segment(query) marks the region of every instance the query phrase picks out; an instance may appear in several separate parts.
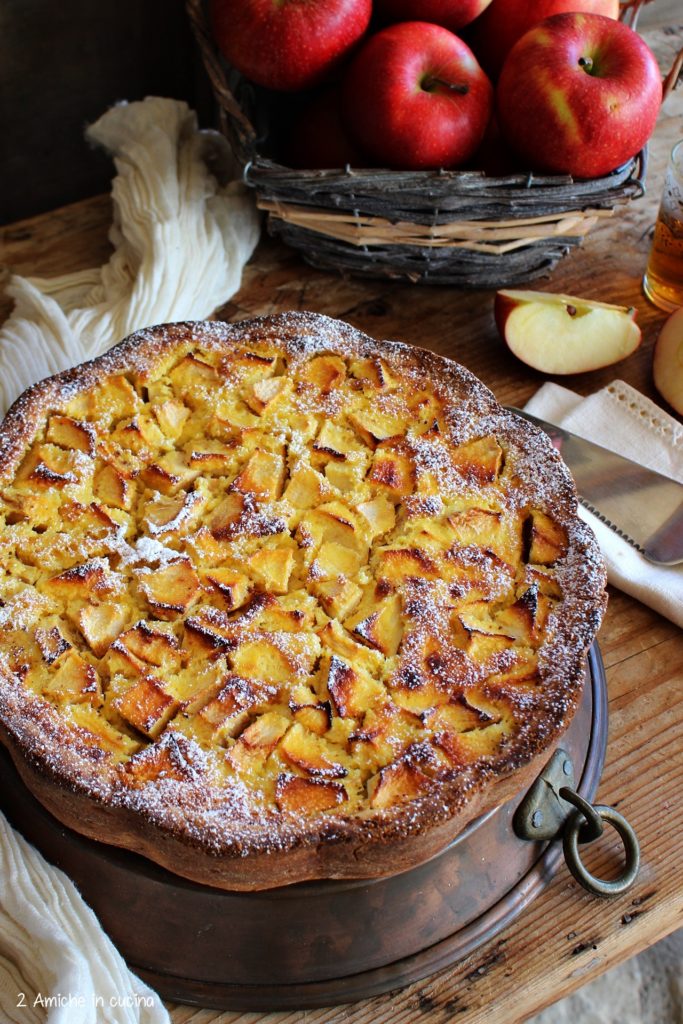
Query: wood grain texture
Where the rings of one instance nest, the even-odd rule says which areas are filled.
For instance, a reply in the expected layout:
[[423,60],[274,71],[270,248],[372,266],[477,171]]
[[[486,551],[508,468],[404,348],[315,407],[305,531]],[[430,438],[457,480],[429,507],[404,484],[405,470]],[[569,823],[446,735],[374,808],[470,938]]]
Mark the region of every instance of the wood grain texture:
[[[499,937],[456,966],[410,988],[347,1007],[270,1014],[222,1012],[171,1006],[173,1024],[413,1024],[417,1019],[428,1024],[450,1021],[516,1024],[683,924],[683,836],[679,826],[683,813],[683,640],[677,627],[620,592],[611,590],[609,608],[599,639],[607,670],[610,706],[610,738],[599,800],[619,807],[635,827],[641,841],[642,871],[633,891],[610,901],[588,896],[563,867],[547,890]],[[308,269],[296,254],[265,240],[245,273],[243,288],[217,315],[232,320],[289,309],[310,309],[346,319],[375,337],[392,337],[428,347],[458,359],[483,379],[504,403],[524,403],[546,378],[517,362],[499,341],[492,318],[492,292],[467,292],[345,279]],[[666,103],[652,143],[647,196],[602,225],[539,287],[635,305],[645,334],[641,348],[621,365],[560,381],[586,395],[619,376],[657,401],[651,379],[652,346],[665,316],[643,299],[641,283],[668,153],[674,141],[683,136],[683,88]],[[0,236],[0,262],[15,272],[53,274],[97,264],[106,258],[110,210],[108,198],[102,196],[5,229]],[[683,27],[647,30],[646,36],[666,69],[683,41]],[[591,869],[608,872],[619,859],[620,842],[610,830],[588,855]]]

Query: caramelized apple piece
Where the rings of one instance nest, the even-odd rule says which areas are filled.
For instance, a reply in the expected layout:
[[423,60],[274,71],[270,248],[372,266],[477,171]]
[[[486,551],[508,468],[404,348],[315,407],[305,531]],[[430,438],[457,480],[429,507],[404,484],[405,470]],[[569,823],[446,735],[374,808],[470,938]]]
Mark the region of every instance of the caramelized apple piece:
[[197,600],[201,589],[199,579],[189,560],[182,560],[152,571],[148,569],[136,570],[141,591],[155,615],[163,619],[171,619],[184,612]]
[[116,591],[120,586],[120,578],[109,570],[107,562],[102,559],[92,559],[75,566],[46,581],[43,585],[46,593],[69,600],[75,598],[85,600],[92,594],[102,595]]
[[300,724],[307,730],[321,736],[328,732],[332,724],[330,703],[326,701],[321,701],[314,703],[299,704],[290,700],[289,705],[294,720]]
[[410,578],[434,580],[438,579],[441,574],[437,563],[421,549],[415,548],[390,548],[379,551],[377,562],[377,577],[396,585]]
[[379,773],[371,778],[367,784],[367,790],[372,808],[379,809],[410,801],[427,792],[430,786],[430,780],[419,768],[407,761],[401,760],[381,769]]
[[298,509],[308,509],[318,505],[330,492],[329,486],[322,475],[313,468],[300,462],[292,473],[283,496],[288,503]]
[[69,416],[75,418],[87,418],[94,421],[102,428],[108,428],[116,421],[133,416],[140,406],[140,400],[131,383],[123,374],[107,376],[101,383],[78,394],[67,404],[66,411]]
[[65,638],[57,625],[46,628],[37,628],[35,632],[35,638],[43,658],[48,665],[54,662],[72,646]]
[[337,656],[331,656],[327,678],[327,688],[338,715],[342,717],[361,717],[374,704],[386,697],[384,687],[365,670],[358,666],[354,667]]
[[189,659],[207,659],[215,660],[230,650],[234,645],[209,621],[200,615],[186,618],[184,625],[183,647]]
[[175,494],[178,490],[187,486],[198,476],[199,470],[190,466],[188,456],[183,452],[173,450],[157,457],[155,461],[143,469],[139,475],[147,486],[166,495]]
[[155,666],[164,666],[167,670],[175,671],[180,667],[181,655],[180,645],[174,634],[162,628],[152,626],[142,619],[120,636],[120,644],[124,645],[134,656],[142,661]]
[[246,401],[250,408],[259,415],[266,415],[278,406],[291,390],[291,380],[286,377],[280,376],[256,380],[251,387],[251,392],[247,394]]
[[360,602],[362,595],[362,590],[357,584],[343,576],[336,577],[313,584],[313,588],[325,612],[331,617],[343,620],[353,612]]
[[218,592],[228,610],[236,610],[245,604],[251,592],[251,582],[246,575],[236,570],[226,567],[217,567],[201,571],[200,578],[205,586]]
[[399,594],[392,594],[379,601],[373,587],[354,615],[344,621],[345,627],[358,639],[389,657],[397,653],[403,635],[402,604]]
[[182,433],[185,424],[190,414],[190,410],[181,402],[175,399],[169,399],[153,407],[153,412],[164,435],[172,440],[177,440]]
[[125,607],[108,604],[89,604],[83,606],[78,614],[78,623],[80,631],[96,657],[102,657],[110,645],[118,636],[128,620],[128,611]]
[[309,574],[311,579],[316,580],[336,579],[340,576],[353,576],[361,567],[365,560],[362,554],[343,544],[335,542],[324,542],[320,548],[314,561],[311,565]]
[[99,706],[102,701],[102,690],[98,674],[94,666],[79,656],[73,649],[69,649],[55,662],[56,670],[42,690],[45,695],[63,704],[72,703],[87,703],[93,706]]
[[142,786],[159,778],[182,781],[195,777],[197,771],[192,751],[184,737],[172,731],[167,731],[159,742],[147,747],[135,754],[125,766],[126,778],[130,785],[137,787]]
[[376,449],[371,470],[368,477],[369,482],[376,488],[390,496],[399,499],[412,494],[415,488],[415,466],[410,456],[388,444],[382,443]]
[[186,532],[197,519],[201,511],[203,503],[203,496],[197,491],[186,492],[182,491],[177,494],[170,496],[159,494],[145,504],[142,511],[143,522],[151,536],[155,536],[172,532]]
[[234,736],[248,721],[248,710],[265,697],[265,691],[252,681],[235,675],[229,675],[222,679],[219,691],[199,712],[199,717],[216,728],[221,727],[226,734]]
[[389,370],[385,361],[378,357],[360,358],[352,360],[349,367],[351,375],[357,379],[368,383],[379,390],[386,390],[392,387],[396,382]]
[[319,736],[308,730],[301,724],[297,722],[289,728],[279,746],[280,753],[287,762],[310,775],[331,778],[341,778],[347,774],[346,768],[335,759],[335,750]]
[[78,465],[71,452],[65,449],[49,444],[36,444],[29,451],[16,475],[14,486],[18,486],[25,482],[32,488],[47,490],[54,488],[62,489],[70,485],[75,485],[81,482],[82,474],[79,470]]
[[379,652],[356,642],[345,630],[337,620],[331,620],[318,633],[321,642],[330,653],[336,654],[356,667],[364,668],[371,673],[379,671],[383,664],[383,657]]
[[182,359],[170,373],[169,377],[178,393],[192,406],[199,399],[210,396],[220,384],[220,377],[215,368],[208,363],[193,354],[189,354]]
[[319,463],[326,463],[329,459],[344,460],[348,454],[362,452],[362,447],[353,431],[330,420],[325,420],[312,447],[314,455]]
[[247,678],[260,679],[275,683],[283,683],[291,680],[297,669],[295,658],[286,653],[278,644],[266,639],[243,642],[232,655],[232,664],[234,669],[238,674]]
[[564,529],[546,514],[538,510],[533,510],[530,516],[530,538],[528,558],[529,562],[543,565],[552,566],[566,554],[567,548],[567,538]]
[[342,383],[346,375],[346,366],[343,359],[335,355],[323,355],[313,358],[306,364],[302,375],[304,379],[317,386],[326,395]]
[[63,448],[79,450],[91,456],[95,456],[96,446],[96,432],[94,426],[86,421],[76,420],[66,416],[52,415],[49,421],[46,437],[48,441]]
[[181,705],[165,690],[161,681],[152,675],[147,675],[134,684],[120,697],[114,700],[113,705],[121,717],[140,732],[152,739],[158,737]]
[[257,451],[252,454],[244,467],[233,482],[233,486],[238,492],[255,494],[273,500],[281,496],[285,477],[285,464],[282,456],[266,451]]
[[464,478],[479,485],[494,482],[501,470],[503,462],[503,451],[494,437],[485,436],[459,447],[452,453],[452,460],[455,467]]
[[309,814],[319,813],[332,809],[348,799],[344,786],[335,782],[316,779],[309,779],[296,775],[281,773],[277,780],[275,797],[278,808],[282,811]]
[[295,562],[293,549],[289,548],[263,548],[251,556],[249,563],[250,570],[267,592],[279,594],[287,594],[289,581]]
[[407,418],[397,413],[386,413],[380,408],[370,407],[355,410],[348,415],[349,421],[362,439],[368,446],[373,447],[377,443],[404,433],[407,426]]
[[229,753],[229,760],[236,767],[248,768],[249,764],[255,759],[261,761],[273,751],[289,726],[289,720],[275,711],[267,712],[254,720],[241,734]]
[[126,511],[132,509],[135,493],[135,486],[131,477],[113,465],[105,463],[96,470],[93,480],[93,491],[96,497],[106,505]]
[[357,508],[366,521],[369,534],[369,540],[373,540],[392,529],[395,524],[395,510],[393,505],[384,495],[378,495],[372,500],[360,503]]

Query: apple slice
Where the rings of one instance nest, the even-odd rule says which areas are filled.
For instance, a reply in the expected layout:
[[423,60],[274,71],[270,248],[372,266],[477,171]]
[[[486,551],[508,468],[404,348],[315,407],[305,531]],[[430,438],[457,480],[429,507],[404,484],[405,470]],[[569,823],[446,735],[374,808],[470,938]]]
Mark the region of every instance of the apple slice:
[[660,394],[678,413],[683,415],[683,306],[670,315],[662,327],[654,347],[653,368],[654,384]]
[[494,312],[499,332],[513,354],[529,366],[548,374],[570,374],[594,370],[620,361],[635,351],[641,341],[641,332],[635,321],[636,309],[613,305],[562,294],[531,291],[500,290],[496,294]]

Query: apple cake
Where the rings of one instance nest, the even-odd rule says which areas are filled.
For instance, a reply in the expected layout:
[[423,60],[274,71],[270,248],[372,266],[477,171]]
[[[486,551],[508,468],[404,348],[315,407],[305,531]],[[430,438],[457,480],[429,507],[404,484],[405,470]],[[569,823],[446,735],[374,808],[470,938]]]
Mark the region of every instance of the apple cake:
[[227,889],[260,889],[313,878],[368,877],[404,870],[437,853],[474,817],[525,787],[546,761],[577,706],[583,682],[585,653],[597,632],[605,604],[605,572],[594,538],[577,516],[574,482],[544,434],[499,406],[480,380],[449,359],[399,343],[374,341],[343,323],[315,314],[288,313],[232,325],[208,322],[167,325],[138,332],[99,359],[31,387],[13,406],[1,427],[0,734],[30,790],[63,822],[91,838],[130,848],[191,879]]

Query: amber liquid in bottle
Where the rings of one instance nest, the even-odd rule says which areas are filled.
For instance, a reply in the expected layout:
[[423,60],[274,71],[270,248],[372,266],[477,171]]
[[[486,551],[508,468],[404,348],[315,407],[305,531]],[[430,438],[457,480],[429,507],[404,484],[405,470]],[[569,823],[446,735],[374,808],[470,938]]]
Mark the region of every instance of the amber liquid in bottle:
[[666,309],[675,309],[683,305],[683,220],[678,220],[671,224],[659,219],[656,225],[654,238],[645,277],[645,289],[648,296],[655,304]]
[[651,249],[643,282],[645,294],[657,306],[670,312],[683,305],[683,142],[674,147],[668,169]]

